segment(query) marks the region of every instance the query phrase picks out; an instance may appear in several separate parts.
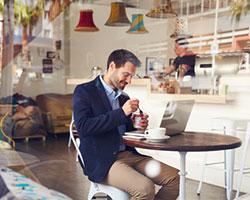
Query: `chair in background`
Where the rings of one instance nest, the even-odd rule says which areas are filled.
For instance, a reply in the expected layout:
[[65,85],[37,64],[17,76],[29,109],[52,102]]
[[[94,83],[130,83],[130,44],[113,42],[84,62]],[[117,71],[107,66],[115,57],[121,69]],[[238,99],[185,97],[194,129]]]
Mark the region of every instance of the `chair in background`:
[[68,127],[65,125],[70,123],[71,121],[72,109],[73,111],[72,104],[72,100],[73,94],[66,94],[48,93],[44,93],[46,94],[41,94],[36,97],[36,101],[38,106],[42,113],[42,117],[48,133],[56,134],[60,133],[64,133],[68,132]]
[[[76,129],[74,125],[74,123],[73,123],[71,128],[69,129],[72,130],[73,135],[74,137],[78,137],[78,134]],[[71,145],[71,133],[69,136],[68,147],[72,146]],[[72,116],[72,120],[70,124],[70,126],[73,120],[73,114]],[[77,143],[79,139],[80,138],[76,138]],[[77,145],[79,146],[78,142]],[[78,159],[78,156],[77,157]]]
[[[240,189],[241,185],[244,172],[244,167],[245,169],[249,169],[250,168],[245,168],[246,159],[248,147],[250,142],[250,121],[247,125],[247,129],[244,143],[243,156],[241,161],[240,174],[237,190],[236,197],[235,195],[235,200],[238,200]],[[250,194],[249,197],[250,199]]]
[[[98,183],[91,182],[88,196],[88,200],[90,200],[94,198],[99,198],[94,196],[97,194],[103,193],[107,195],[106,199],[119,200],[128,200],[130,199],[130,195],[127,193],[123,191],[112,186],[107,185]],[[84,165],[84,163],[83,158],[79,149],[79,146],[80,142],[79,138],[77,138],[78,140],[77,142],[74,136],[74,120],[72,116],[72,121],[71,121],[69,130],[71,139],[77,151],[77,153],[83,165]],[[100,197],[103,198],[103,197],[104,196]]]
[[[232,150],[226,150],[224,153],[224,161],[211,163],[207,163],[207,152],[205,155],[203,163],[203,167],[199,185],[197,190],[197,194],[200,195],[200,192],[204,176],[206,166],[209,165],[219,164],[223,164],[224,162],[225,183],[227,194],[227,199],[232,199],[233,184],[234,166],[235,151],[234,149]],[[246,127],[249,120],[235,119],[233,118],[221,117],[219,118],[215,118],[211,119],[211,129],[214,131],[222,131],[227,135],[236,136],[236,132],[239,131],[246,131]]]

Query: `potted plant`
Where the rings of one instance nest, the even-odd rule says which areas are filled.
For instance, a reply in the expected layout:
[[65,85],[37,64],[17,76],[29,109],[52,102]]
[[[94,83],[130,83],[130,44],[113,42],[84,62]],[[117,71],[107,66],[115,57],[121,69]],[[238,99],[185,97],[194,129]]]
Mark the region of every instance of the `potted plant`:
[[242,14],[246,15],[250,9],[250,2],[247,0],[234,0],[231,4],[230,8],[231,18],[232,21],[239,22],[242,15]]

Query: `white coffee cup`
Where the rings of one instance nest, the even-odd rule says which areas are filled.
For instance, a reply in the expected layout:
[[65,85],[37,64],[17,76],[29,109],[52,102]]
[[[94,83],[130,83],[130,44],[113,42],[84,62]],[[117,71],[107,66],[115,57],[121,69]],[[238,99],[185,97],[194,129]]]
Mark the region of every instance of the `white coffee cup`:
[[162,127],[158,128],[155,128],[146,130],[145,133],[146,137],[150,138],[151,139],[161,139],[165,137],[166,129],[167,128],[163,128]]

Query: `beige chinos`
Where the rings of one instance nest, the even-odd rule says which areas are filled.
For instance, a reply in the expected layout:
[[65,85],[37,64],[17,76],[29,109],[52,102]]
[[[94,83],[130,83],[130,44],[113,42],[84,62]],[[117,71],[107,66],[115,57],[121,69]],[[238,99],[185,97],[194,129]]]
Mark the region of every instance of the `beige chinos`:
[[[160,165],[160,173],[153,178],[149,178],[146,174],[145,167],[153,158],[144,156],[136,155],[129,151],[125,151],[118,153],[116,160],[110,169],[108,174],[102,183],[104,183],[118,188],[130,194],[131,196],[131,200],[174,200],[178,197],[179,193],[179,179],[178,170],[172,167],[158,161]],[[162,186],[162,187],[155,196],[155,184]]]

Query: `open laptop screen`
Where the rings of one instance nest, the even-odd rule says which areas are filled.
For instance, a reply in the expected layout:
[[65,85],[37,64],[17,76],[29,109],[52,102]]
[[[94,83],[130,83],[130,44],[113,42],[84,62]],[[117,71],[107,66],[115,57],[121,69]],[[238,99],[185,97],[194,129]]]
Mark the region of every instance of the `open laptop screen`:
[[170,136],[179,134],[185,131],[186,126],[193,107],[194,101],[195,100],[183,100],[181,101],[171,101],[167,103],[166,107],[161,123],[160,127],[162,127],[166,128],[166,135],[168,135]]

